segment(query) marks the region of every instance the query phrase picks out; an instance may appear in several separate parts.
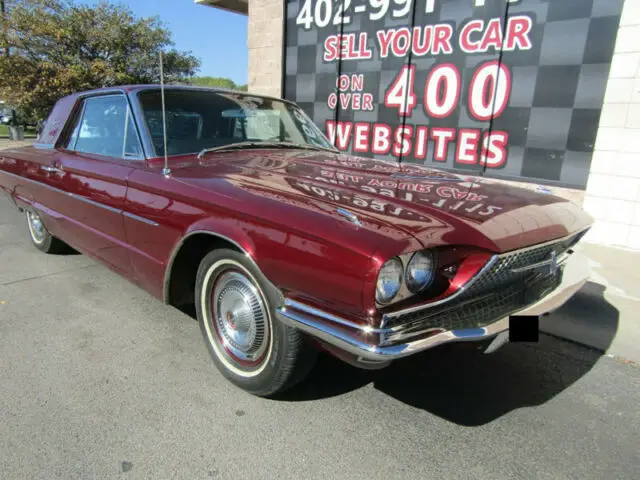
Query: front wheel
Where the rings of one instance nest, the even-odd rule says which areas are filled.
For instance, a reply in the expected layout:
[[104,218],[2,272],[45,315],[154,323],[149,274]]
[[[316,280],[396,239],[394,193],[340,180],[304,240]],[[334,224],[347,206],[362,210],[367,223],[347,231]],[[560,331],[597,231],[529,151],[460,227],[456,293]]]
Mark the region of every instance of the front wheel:
[[212,251],[201,261],[196,280],[196,303],[197,315],[204,338],[214,362],[221,373],[237,386],[257,396],[269,396],[292,387],[305,377],[313,365],[317,352],[306,345],[299,331],[280,322],[276,317],[274,307],[278,302],[278,294],[259,270],[246,256],[234,250],[221,249]]
[[30,237],[33,245],[41,251],[46,253],[55,254],[64,252],[67,247],[65,243],[54,237],[48,232],[43,223],[41,218],[37,212],[27,209],[25,213]]

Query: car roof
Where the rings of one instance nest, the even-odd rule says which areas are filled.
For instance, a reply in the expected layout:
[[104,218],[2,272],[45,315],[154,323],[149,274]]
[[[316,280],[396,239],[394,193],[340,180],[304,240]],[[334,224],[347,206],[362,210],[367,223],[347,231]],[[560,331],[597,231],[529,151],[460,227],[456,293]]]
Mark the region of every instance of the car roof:
[[[206,87],[178,84],[169,84],[165,86],[165,91],[176,90],[204,91],[209,92],[238,94],[274,100],[277,100],[292,104],[295,102],[277,97],[260,94],[256,94],[251,92],[228,89],[213,87]],[[76,97],[104,93],[120,91],[128,94],[143,91],[156,90],[160,90],[161,86],[158,84],[136,84],[134,85],[127,85],[108,87],[95,89],[74,93],[69,97]]]
[[[49,116],[45,124],[45,128],[39,138],[38,146],[48,148],[52,148],[58,140],[64,127],[69,120],[75,106],[81,98],[88,96],[110,93],[124,93],[128,95],[143,91],[160,90],[161,86],[158,84],[139,84],[135,85],[125,85],[102,88],[78,92],[66,96],[59,99]],[[237,94],[267,99],[283,101],[292,105],[297,105],[293,102],[280,98],[240,91],[218,88],[202,87],[187,85],[173,84],[165,85],[165,90],[169,91],[174,90],[182,90],[201,91]]]

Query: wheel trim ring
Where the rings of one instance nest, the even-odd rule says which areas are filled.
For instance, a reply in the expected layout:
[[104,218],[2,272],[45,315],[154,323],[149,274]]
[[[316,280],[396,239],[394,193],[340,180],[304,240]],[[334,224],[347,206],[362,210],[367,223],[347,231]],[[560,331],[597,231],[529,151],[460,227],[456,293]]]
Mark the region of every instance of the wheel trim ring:
[[[236,349],[229,345],[229,340],[222,329],[217,314],[219,299],[216,299],[217,287],[226,275],[236,273],[248,280],[244,275],[244,272],[234,268],[230,268],[223,271],[218,274],[213,283],[209,294],[210,302],[209,316],[220,344],[231,358],[239,364],[245,367],[253,367],[261,363],[267,352],[267,348],[270,334],[267,322],[264,322],[264,328],[263,337],[259,347],[256,351],[260,353],[255,360],[249,360],[238,355]],[[260,292],[254,285],[250,285],[252,292],[256,297],[259,302],[266,321],[266,308]]]
[[233,260],[228,259],[224,259],[216,262],[209,268],[205,275],[200,301],[201,310],[204,316],[203,321],[209,343],[217,357],[224,365],[228,369],[233,373],[239,376],[247,378],[254,377],[262,373],[268,364],[273,351],[273,325],[270,310],[262,292],[260,288],[256,288],[267,306],[266,311],[266,324],[269,332],[266,353],[261,364],[251,367],[238,368],[238,364],[228,361],[231,359],[226,355],[226,350],[216,340],[217,335],[212,328],[213,325],[209,299],[213,282],[211,280],[215,273],[219,273],[220,268],[226,265],[240,270],[254,285],[258,285],[257,280],[244,266]]
[[42,221],[37,213],[31,211],[27,211],[26,214],[29,231],[33,241],[38,244],[42,244],[46,239],[46,230]]

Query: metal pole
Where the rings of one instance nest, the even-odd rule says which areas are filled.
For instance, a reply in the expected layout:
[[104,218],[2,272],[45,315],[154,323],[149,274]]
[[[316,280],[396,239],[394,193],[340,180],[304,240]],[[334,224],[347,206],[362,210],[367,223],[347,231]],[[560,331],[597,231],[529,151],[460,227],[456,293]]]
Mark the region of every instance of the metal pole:
[[163,63],[163,58],[161,50],[159,54],[160,66],[160,71],[161,93],[162,108],[163,130],[164,154],[164,164],[163,175],[168,176],[170,175],[171,171],[168,166],[167,138],[166,120],[165,103],[164,78]]

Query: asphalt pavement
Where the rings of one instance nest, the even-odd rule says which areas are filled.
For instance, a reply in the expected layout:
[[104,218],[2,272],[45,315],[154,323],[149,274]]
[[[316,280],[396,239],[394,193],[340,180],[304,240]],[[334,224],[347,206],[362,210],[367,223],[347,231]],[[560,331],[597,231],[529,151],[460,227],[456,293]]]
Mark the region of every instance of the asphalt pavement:
[[640,407],[640,368],[583,346],[543,334],[538,344],[510,344],[491,355],[446,347],[400,362],[381,372],[360,371],[323,356],[308,380],[295,390],[275,400],[260,399],[240,391],[224,380],[211,363],[196,322],[189,316],[168,307],[124,279],[82,255],[45,256],[30,245],[23,218],[4,198],[0,199],[0,479],[324,479],[567,479],[640,478]]

